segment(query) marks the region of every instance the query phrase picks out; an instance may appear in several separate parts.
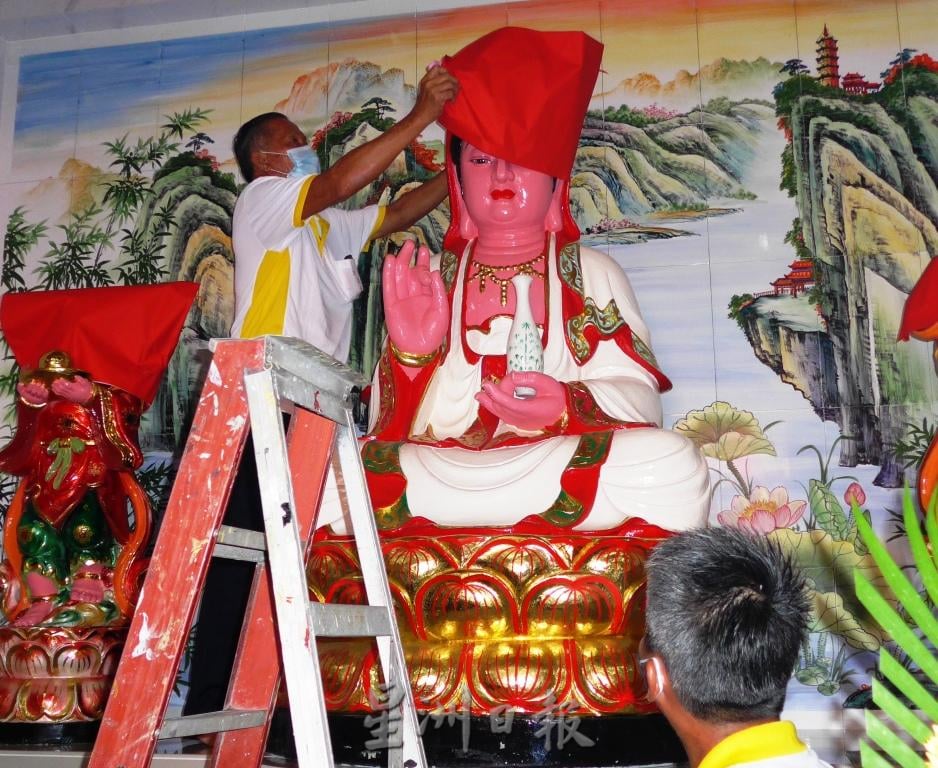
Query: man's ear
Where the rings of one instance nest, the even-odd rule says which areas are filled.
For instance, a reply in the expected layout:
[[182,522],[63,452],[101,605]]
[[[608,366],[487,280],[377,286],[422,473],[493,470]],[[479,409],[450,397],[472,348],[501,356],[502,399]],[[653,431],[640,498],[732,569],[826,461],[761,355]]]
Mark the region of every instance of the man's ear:
[[651,655],[645,662],[645,676],[647,683],[646,701],[653,703],[658,700],[665,691],[666,687],[670,687],[670,681],[666,666],[661,658],[656,655]]
[[563,197],[566,187],[562,180],[557,179],[554,188],[550,204],[545,219],[545,230],[552,232],[559,232],[563,227]]
[[267,175],[267,168],[263,153],[257,149],[251,149],[250,154],[251,168],[255,179],[265,175]]

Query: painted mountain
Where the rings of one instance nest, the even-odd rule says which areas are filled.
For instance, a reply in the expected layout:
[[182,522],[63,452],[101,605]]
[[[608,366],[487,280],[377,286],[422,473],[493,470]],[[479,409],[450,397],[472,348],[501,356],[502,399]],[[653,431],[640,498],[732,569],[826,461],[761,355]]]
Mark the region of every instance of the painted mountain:
[[406,83],[404,71],[397,68],[383,70],[379,65],[349,58],[313,70],[299,77],[294,81],[289,96],[273,105],[274,111],[281,111],[304,128],[318,128],[319,125],[310,125],[331,116],[334,112],[356,111],[368,100],[376,97],[386,100],[403,114],[415,103],[416,88]]
[[637,108],[654,104],[669,107],[686,107],[690,103],[699,103],[702,92],[707,100],[719,97],[732,98],[736,100],[763,99],[783,77],[780,73],[782,65],[760,57],[752,61],[721,58],[701,67],[698,72],[693,73],[683,69],[678,71],[672,79],[663,82],[654,74],[642,72],[624,79],[613,88],[593,98],[592,108],[625,103]]

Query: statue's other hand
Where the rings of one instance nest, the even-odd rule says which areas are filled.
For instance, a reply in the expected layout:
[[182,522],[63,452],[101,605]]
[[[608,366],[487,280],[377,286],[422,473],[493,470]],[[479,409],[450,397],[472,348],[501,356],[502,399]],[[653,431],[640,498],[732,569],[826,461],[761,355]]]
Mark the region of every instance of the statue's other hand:
[[398,350],[409,354],[422,355],[433,353],[440,348],[445,337],[449,321],[449,304],[442,278],[439,271],[430,269],[430,253],[424,245],[419,248],[415,265],[410,264],[415,245],[414,241],[407,241],[397,256],[387,256],[382,269],[382,288],[386,323],[390,340]]
[[91,398],[93,391],[93,383],[88,379],[82,376],[76,376],[69,379],[62,378],[54,380],[52,384],[52,389],[55,394],[63,398],[76,403],[85,403]]
[[[483,382],[481,391],[474,396],[481,405],[508,424],[527,430],[541,429],[555,423],[563,414],[566,407],[566,393],[563,384],[547,374],[533,372],[510,372],[498,382]],[[534,391],[534,395],[522,398],[516,397],[516,390],[519,389]]]
[[29,380],[29,381],[18,383],[16,389],[23,400],[33,405],[40,405],[46,403],[49,398],[49,391],[42,382],[35,380]]

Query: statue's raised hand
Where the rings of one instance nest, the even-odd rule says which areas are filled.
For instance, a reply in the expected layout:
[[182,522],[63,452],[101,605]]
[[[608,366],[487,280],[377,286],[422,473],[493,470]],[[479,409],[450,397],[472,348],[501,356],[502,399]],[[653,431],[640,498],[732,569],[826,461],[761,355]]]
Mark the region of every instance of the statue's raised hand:
[[415,243],[409,240],[405,243],[396,257],[388,255],[385,260],[382,271],[385,318],[391,343],[401,352],[413,355],[424,355],[432,353],[439,349],[445,337],[449,322],[449,303],[439,270],[430,270],[430,253],[424,245],[419,248],[415,265],[410,265]]
[[[562,416],[566,407],[566,392],[563,384],[547,374],[535,372],[509,372],[504,378],[496,382],[487,381],[482,384],[482,391],[476,394],[476,400],[484,407],[506,423],[527,430],[538,430],[553,424]],[[514,396],[517,388],[535,391],[533,396],[521,398]]]

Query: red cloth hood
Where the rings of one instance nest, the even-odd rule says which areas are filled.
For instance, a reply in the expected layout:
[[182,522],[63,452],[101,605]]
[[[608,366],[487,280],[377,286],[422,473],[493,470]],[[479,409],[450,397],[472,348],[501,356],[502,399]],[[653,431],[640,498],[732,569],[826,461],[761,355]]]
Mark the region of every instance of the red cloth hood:
[[440,121],[446,130],[488,153],[530,169],[540,171],[562,180],[569,179],[585,115],[600,68],[603,45],[583,32],[545,32],[515,27],[502,27],[474,41],[452,56],[443,58],[443,64],[460,82],[458,96],[444,108]]
[[161,377],[178,342],[181,329],[199,287],[195,282],[175,282],[165,284],[15,293],[5,294],[0,305],[0,327],[21,369],[37,369],[41,356],[53,350],[61,350],[69,355],[72,367],[86,372],[96,381],[120,388],[138,397],[148,406],[156,395]]
[[[585,115],[599,70],[604,45],[582,32],[545,32],[515,27],[502,27],[480,38],[450,57],[444,57],[443,64],[459,80],[460,90],[455,100],[447,104],[439,121],[446,129],[446,166],[451,201],[462,194],[451,155],[452,137],[457,137],[495,156],[554,177],[562,187],[562,226],[558,236],[558,248],[579,239],[580,233],[569,208],[570,177]],[[459,207],[451,202],[451,219],[443,247],[461,256],[466,243],[460,232]]]
[[921,333],[938,324],[938,257],[933,257],[906,300],[903,311],[902,319],[897,336],[898,340],[907,341],[912,333]]

